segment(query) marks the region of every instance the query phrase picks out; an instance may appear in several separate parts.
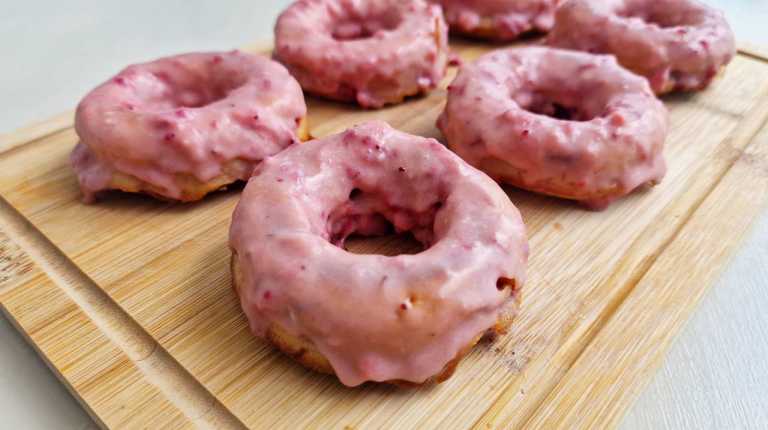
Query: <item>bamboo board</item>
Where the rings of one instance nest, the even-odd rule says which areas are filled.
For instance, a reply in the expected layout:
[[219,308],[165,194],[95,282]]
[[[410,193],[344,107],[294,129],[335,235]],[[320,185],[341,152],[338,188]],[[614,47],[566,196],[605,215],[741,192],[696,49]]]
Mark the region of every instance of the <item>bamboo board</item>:
[[[614,427],[660,363],[667,348],[764,205],[768,189],[768,61],[754,50],[742,52],[713,87],[702,94],[667,97],[673,128],[666,151],[670,172],[661,186],[629,197],[603,212],[589,212],[567,202],[509,189],[509,195],[521,210],[529,230],[531,247],[530,280],[523,290],[522,311],[509,335],[475,349],[446,384],[418,389],[402,389],[372,384],[351,390],[331,378],[305,370],[251,335],[230,284],[227,232],[231,212],[238,199],[238,189],[212,195],[198,204],[174,205],[139,196],[115,194],[94,205],[83,205],[67,159],[76,139],[69,115],[1,138],[0,147],[0,226],[14,243],[0,239],[0,302],[5,312],[100,425],[110,428],[152,427],[283,428],[583,428]],[[417,134],[440,137],[434,123],[444,103],[445,90],[382,111],[359,111],[349,106],[309,99],[311,134],[323,136],[369,118],[385,119],[397,128]],[[401,246],[394,238],[381,238],[355,244],[359,248],[392,254]],[[489,48],[462,42],[454,47],[465,58],[474,58]]]

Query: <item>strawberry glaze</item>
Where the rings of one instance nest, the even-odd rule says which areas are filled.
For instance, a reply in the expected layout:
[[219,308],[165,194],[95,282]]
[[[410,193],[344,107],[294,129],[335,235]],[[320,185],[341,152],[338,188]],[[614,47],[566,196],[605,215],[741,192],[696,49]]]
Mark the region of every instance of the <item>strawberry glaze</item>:
[[97,192],[108,188],[115,171],[135,177],[162,190],[161,196],[170,199],[182,199],[185,187],[178,179],[179,175],[189,175],[204,183],[222,174],[222,165],[236,159],[240,165],[239,179],[247,179],[255,166],[263,159],[298,141],[297,126],[307,113],[301,88],[282,65],[264,57],[234,51],[225,53],[198,53],[181,55],[130,66],[89,93],[78,106],[74,125],[81,140],[73,152],[71,159],[86,201],[92,200]]
[[[254,333],[262,337],[269,326],[276,323],[293,335],[309,340],[330,362],[341,382],[352,387],[367,381],[401,380],[421,383],[437,373],[477,336],[492,327],[512,304],[515,292],[498,288],[497,283],[523,285],[528,252],[525,228],[519,213],[498,185],[435,141],[399,132],[382,122],[369,122],[337,135],[293,147],[264,161],[250,180],[232,218],[230,242],[242,271],[241,303]],[[345,238],[352,233],[367,235],[382,234],[390,223],[396,231],[411,231],[426,248],[419,254],[393,256],[353,254],[342,249]]]
[[696,0],[567,0],[557,11],[556,24],[547,42],[552,46],[598,53],[608,53],[616,55],[620,63],[631,70],[646,77],[657,94],[673,91],[692,91],[706,88],[720,70],[730,62],[735,54],[735,37],[723,14]]
[[450,147],[463,158],[495,179],[537,192],[580,201],[597,210],[644,184],[660,182],[666,171],[663,149],[668,127],[668,113],[662,103],[656,99],[646,80],[620,67],[613,56],[603,56],[538,47],[496,50],[463,67],[449,89],[447,106],[437,122]]
[[378,108],[387,104],[400,102],[406,96],[429,92],[444,76],[448,58],[447,28],[439,6],[427,4],[424,0],[298,0],[281,14],[275,28],[275,57],[286,66],[308,92],[340,101],[355,101],[363,107]]

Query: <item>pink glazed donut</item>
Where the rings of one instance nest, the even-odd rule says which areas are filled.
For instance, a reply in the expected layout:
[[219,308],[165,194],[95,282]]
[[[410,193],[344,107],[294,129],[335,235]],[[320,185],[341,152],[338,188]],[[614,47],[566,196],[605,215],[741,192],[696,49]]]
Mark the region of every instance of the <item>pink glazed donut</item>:
[[306,137],[306,107],[301,88],[282,65],[264,57],[234,51],[226,53],[200,53],[181,55],[127,67],[116,76],[92,91],[81,101],[76,112],[75,127],[80,140],[70,158],[86,202],[93,201],[98,192],[110,189],[145,193],[164,199],[180,201],[192,201],[238,180],[246,180],[261,160]]
[[735,37],[722,13],[694,0],[568,0],[561,5],[556,14],[556,24],[547,42],[553,46],[599,53],[608,53],[616,55],[622,65],[649,80],[654,91],[659,94],[675,91],[691,91],[705,89],[719,72],[731,61],[735,54]]
[[338,101],[354,101],[366,108],[379,108],[387,104],[399,103],[406,97],[428,92],[436,86],[444,76],[448,57],[447,28],[439,6],[427,4],[424,0],[298,0],[280,15],[275,28],[276,43],[274,56],[286,66],[308,92]]
[[[352,387],[368,381],[415,384],[448,378],[463,355],[488,331],[499,332],[505,330],[517,308],[518,290],[525,281],[528,246],[522,217],[500,187],[485,175],[468,165],[435,140],[398,132],[383,122],[368,122],[336,135],[293,147],[263,162],[247,185],[231,221],[230,244],[233,251],[233,281],[253,332],[269,341],[308,368],[337,375],[341,382]],[[391,256],[354,254],[342,248],[349,234],[378,235],[390,230],[411,232],[426,248],[418,254]]]
[[511,41],[526,33],[533,31],[543,33],[547,32],[553,27],[555,10],[560,0],[432,0],[433,2],[441,4],[451,31],[470,36],[500,41]]
[[502,49],[485,55],[472,64],[463,67],[449,89],[447,106],[437,122],[450,147],[463,158],[496,179],[532,191],[579,201],[595,209],[600,209],[644,184],[656,184],[665,176],[666,167],[662,152],[668,129],[668,112],[650,89],[646,80],[619,66],[614,57],[540,47]]

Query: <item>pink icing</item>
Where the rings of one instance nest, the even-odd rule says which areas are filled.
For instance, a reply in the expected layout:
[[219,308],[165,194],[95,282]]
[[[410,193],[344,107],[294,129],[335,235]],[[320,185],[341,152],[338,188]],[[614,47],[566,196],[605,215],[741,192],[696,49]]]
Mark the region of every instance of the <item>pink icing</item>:
[[442,5],[446,19],[453,30],[463,33],[474,34],[484,25],[484,21],[488,22],[493,32],[493,39],[508,41],[516,39],[522,34],[532,31],[545,32],[549,31],[554,23],[554,13],[559,0],[431,0]]
[[549,38],[549,45],[598,53],[610,53],[616,55],[622,65],[648,78],[655,93],[663,93],[675,90],[691,91],[706,88],[720,69],[729,63],[735,54],[735,37],[722,13],[694,0],[568,0],[557,11],[556,24]]
[[[294,335],[309,339],[330,362],[342,383],[352,386],[368,381],[404,380],[419,383],[438,373],[464,346],[493,325],[514,299],[496,287],[499,278],[515,279],[518,286],[524,284],[528,247],[520,214],[499,186],[434,140],[401,133],[382,122],[369,122],[337,135],[293,147],[263,162],[247,185],[231,224],[230,243],[237,254],[243,277],[240,301],[255,334],[263,336],[270,325],[277,323]],[[383,233],[390,224],[398,231],[412,231],[427,249],[416,255],[381,256],[353,254],[342,249],[345,238],[353,232],[366,235]]]
[[275,58],[284,63],[306,91],[329,98],[344,101],[355,101],[362,106],[375,108],[402,100],[403,96],[426,92],[434,88],[444,75],[447,61],[447,27],[438,6],[428,4],[423,0],[402,1],[396,0],[298,0],[280,15],[275,28]]
[[183,190],[177,179],[177,174],[189,174],[203,182],[213,179],[222,173],[222,164],[232,160],[243,160],[246,167],[240,173],[240,179],[247,179],[255,165],[265,158],[296,142],[298,122],[306,116],[306,109],[301,88],[284,67],[268,58],[234,51],[225,53],[196,53],[164,58],[152,62],[130,66],[89,93],[78,106],[75,122],[76,130],[81,140],[71,158],[86,200],[93,199],[94,194],[109,187],[109,181],[115,171],[130,175],[159,187],[166,198],[179,199]]
[[668,112],[651,91],[646,80],[620,67],[613,56],[602,56],[548,48],[530,47],[495,51],[462,68],[449,89],[447,105],[438,123],[452,149],[470,163],[497,179],[534,191],[581,201],[597,209],[645,184],[659,182],[667,171],[662,152],[668,129]]

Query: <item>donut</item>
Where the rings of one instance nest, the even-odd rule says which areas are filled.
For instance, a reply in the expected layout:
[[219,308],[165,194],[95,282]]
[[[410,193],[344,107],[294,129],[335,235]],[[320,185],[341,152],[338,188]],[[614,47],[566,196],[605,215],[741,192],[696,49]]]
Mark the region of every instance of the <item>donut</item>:
[[[422,384],[449,378],[459,361],[485,333],[503,333],[516,311],[520,288],[524,284],[528,250],[525,228],[518,211],[495,181],[468,165],[435,140],[402,133],[381,122],[367,122],[336,135],[292,147],[263,162],[248,183],[233,216],[230,233],[233,281],[252,331],[310,369],[335,374],[344,385],[355,386],[367,381],[403,384]],[[348,235],[381,235],[391,230],[411,233],[425,248],[419,253],[393,256],[353,254],[342,248]]]
[[451,31],[469,36],[498,41],[510,41],[518,38],[525,33],[534,32],[546,33],[553,27],[555,10],[560,0],[431,0],[441,5]]
[[437,123],[450,148],[471,164],[487,173],[496,180],[539,193],[579,201],[591,208],[600,209],[644,184],[657,184],[667,172],[662,150],[668,130],[668,112],[651,90],[646,80],[622,68],[613,57],[542,47],[526,47],[494,51],[461,68],[456,79],[449,87],[447,104]]
[[718,73],[732,60],[736,51],[734,34],[722,13],[694,0],[567,0],[557,9],[556,22],[547,43],[556,47],[616,55],[622,65],[636,73],[646,77],[657,95],[675,91],[694,91],[706,88]]
[[285,65],[298,80],[306,92],[338,101],[355,102],[366,108],[379,108],[388,104],[400,103],[407,97],[425,93],[435,88],[444,76],[448,60],[447,28],[439,6],[429,4],[422,0],[299,0],[292,4],[279,16],[275,29],[275,44],[274,57]]
[[86,95],[77,108],[74,127],[80,139],[70,157],[85,201],[91,203],[99,192],[110,189],[149,194],[162,199],[177,201],[194,201],[235,181],[248,179],[256,165],[263,159],[306,137],[306,107],[300,86],[282,65],[265,57],[233,51],[224,53],[193,53],[164,58],[143,64],[131,65]]

